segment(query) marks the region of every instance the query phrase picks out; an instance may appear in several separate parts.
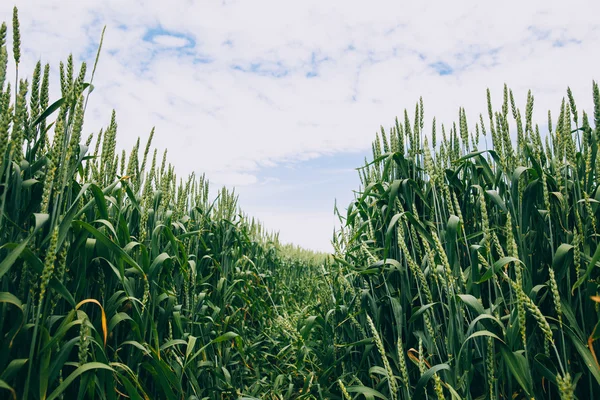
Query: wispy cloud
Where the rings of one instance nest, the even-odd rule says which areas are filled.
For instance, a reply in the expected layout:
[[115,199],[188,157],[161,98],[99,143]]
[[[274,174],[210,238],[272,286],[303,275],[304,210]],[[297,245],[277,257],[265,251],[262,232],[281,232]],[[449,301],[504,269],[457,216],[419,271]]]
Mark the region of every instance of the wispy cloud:
[[232,65],[232,69],[237,71],[254,74],[261,76],[276,78],[282,78],[288,75],[288,69],[284,66],[282,62],[256,61],[258,62],[252,62],[246,65],[236,64]]
[[441,76],[449,75],[453,73],[453,68],[445,62],[439,61],[428,65],[432,68]]
[[166,47],[177,48],[182,48],[192,46],[192,45],[188,39],[184,37],[165,34],[160,35],[156,35],[152,38],[152,42],[159,45]]

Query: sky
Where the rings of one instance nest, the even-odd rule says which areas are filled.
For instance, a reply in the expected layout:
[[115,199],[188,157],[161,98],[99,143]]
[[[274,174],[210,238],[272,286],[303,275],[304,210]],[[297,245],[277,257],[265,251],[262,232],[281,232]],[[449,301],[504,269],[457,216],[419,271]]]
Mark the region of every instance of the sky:
[[534,120],[545,126],[549,108],[555,115],[569,85],[581,110],[592,111],[592,80],[600,81],[600,1],[402,1],[309,0],[137,1],[5,0],[0,3],[0,21],[11,21],[13,4],[19,8],[22,42],[22,71],[32,71],[36,61],[50,62],[54,79],[51,93],[54,100],[58,97],[57,65],[72,53],[76,61],[93,65],[103,26],[107,29],[85,120],[84,137],[108,124],[113,108],[117,112],[119,149],[130,149],[139,135],[144,142],[153,126],[157,128],[153,143],[161,151],[166,148],[179,177],[193,172],[206,174],[214,188],[235,186],[243,212],[261,219],[268,230],[279,231],[281,240],[316,250],[331,251],[330,242],[335,224],[334,200],[342,210],[350,203],[360,182],[355,168],[361,166],[381,125],[388,129],[407,107],[413,116],[415,103],[423,96],[426,122],[435,119],[448,125],[457,119],[459,106],[466,109],[470,130],[486,107],[486,88],[490,87],[496,108],[500,108],[504,82],[512,88],[519,107],[524,107],[528,89],[535,95]]

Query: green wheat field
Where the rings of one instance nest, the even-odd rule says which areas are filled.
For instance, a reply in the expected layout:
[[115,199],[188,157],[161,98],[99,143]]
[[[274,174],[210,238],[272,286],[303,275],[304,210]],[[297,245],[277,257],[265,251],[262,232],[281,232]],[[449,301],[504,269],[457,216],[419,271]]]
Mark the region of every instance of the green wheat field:
[[[60,65],[60,99],[49,99],[50,66],[38,63],[30,76],[20,69],[20,34],[16,7],[13,22],[0,27],[0,398],[9,399],[585,399],[600,398],[600,368],[595,351],[600,333],[600,236],[600,91],[597,83],[590,84],[594,110],[579,110],[569,88],[548,121],[533,121],[534,94],[529,93],[524,111],[516,107],[512,91],[505,86],[502,104],[492,104],[488,90],[488,114],[480,115],[472,131],[462,108],[457,122],[449,127],[424,120],[423,100],[375,137],[371,159],[359,168],[355,200],[336,211],[342,226],[333,237],[334,254],[320,254],[278,242],[278,237],[238,208],[236,193],[223,189],[211,200],[206,176],[178,176],[166,153],[152,148],[153,131],[128,152],[116,153],[117,125],[115,114],[103,130],[82,138],[85,109],[96,66],[74,65],[72,56]],[[16,67],[16,77],[6,76],[10,62]],[[6,43],[7,29],[13,29],[13,43]]]

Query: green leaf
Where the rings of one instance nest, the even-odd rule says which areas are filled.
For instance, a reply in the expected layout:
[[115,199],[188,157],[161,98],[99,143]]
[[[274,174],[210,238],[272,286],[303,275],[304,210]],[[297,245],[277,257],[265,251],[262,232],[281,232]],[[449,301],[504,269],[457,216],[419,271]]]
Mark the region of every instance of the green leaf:
[[425,397],[425,389],[427,384],[432,377],[439,371],[446,370],[450,370],[450,365],[443,363],[445,364],[439,364],[432,367],[423,374],[417,383],[413,397],[414,400],[418,400]]
[[490,337],[495,339],[501,343],[502,344],[504,344],[503,340],[495,334],[487,330],[481,330],[483,331],[478,331],[472,334],[465,339],[459,351],[457,359],[458,358],[460,361],[461,354],[465,345],[466,345],[469,340],[478,337]]
[[347,392],[350,393],[356,393],[364,395],[367,399],[369,397],[373,398],[376,397],[385,400],[389,399],[388,398],[378,391],[364,386],[351,386],[346,388]]
[[136,341],[131,340],[127,341],[123,341],[125,342],[121,343],[121,347],[125,345],[130,345],[135,347],[139,349],[145,354],[149,356],[151,355],[150,351],[144,346],[138,342]]
[[7,384],[4,380],[0,379],[0,389],[4,389],[10,391],[13,399],[17,400],[16,393],[12,387]]
[[563,243],[558,247],[552,260],[552,268],[556,271],[557,275],[557,280],[562,279],[566,272],[566,267],[568,260],[568,256],[573,250],[574,252],[574,248],[571,244]]
[[396,260],[388,258],[384,260],[380,260],[370,265],[369,265],[368,269],[377,269],[382,266],[389,265],[395,268],[392,269],[395,269],[402,270],[402,267],[400,263]]
[[178,345],[187,345],[185,344],[189,343],[184,340],[180,339],[173,339],[166,342],[160,346],[160,350],[163,351],[171,347]]
[[446,230],[447,254],[450,266],[454,269],[456,265],[457,261],[457,256],[456,252],[457,246],[457,238],[459,233],[460,225],[460,221],[459,217],[455,215],[451,215],[448,220]]
[[545,355],[540,353],[534,356],[536,369],[547,379],[553,383],[557,385],[557,380],[556,378],[557,374],[557,370],[551,359]]
[[490,314],[485,314],[485,313],[478,316],[471,322],[467,331],[467,335],[470,335],[473,330],[478,322],[480,322],[485,319],[489,319],[492,320],[498,324],[498,326],[502,328],[502,331],[504,331],[504,326],[501,321],[501,320],[494,316]]
[[527,361],[523,355],[517,352],[513,352],[506,346],[499,346],[503,358],[505,363],[508,367],[512,374],[526,394],[529,397],[533,396],[533,384],[531,380],[531,376]]
[[0,380],[1,379],[5,381],[10,381],[14,376],[18,374],[22,367],[27,363],[28,359],[12,359],[6,367],[0,376]]
[[[395,230],[396,225],[399,219],[402,217],[403,213],[397,213],[399,214],[395,214],[391,219],[390,222],[386,231],[385,238],[386,242],[385,249],[388,250],[391,242],[391,239]],[[387,250],[384,256],[387,257]]]
[[97,240],[101,242],[118,256],[122,259],[128,264],[133,267],[142,274],[144,274],[142,269],[135,260],[134,260],[118,245],[101,232],[89,224],[83,221],[76,221],[73,223],[82,227],[87,230],[94,235]]
[[106,200],[105,195],[101,189],[96,184],[90,184],[90,188],[94,197],[97,206],[97,210],[100,215],[100,219],[108,220],[108,212]]
[[493,266],[486,271],[481,278],[478,283],[482,283],[488,280],[498,273],[504,266],[512,262],[517,263],[524,264],[518,259],[514,257],[504,257],[494,263]]
[[60,247],[66,238],[73,219],[77,213],[80,205],[79,201],[83,196],[91,184],[87,183],[81,187],[77,196],[73,201],[71,206],[67,212],[63,216],[59,228],[58,244]]
[[165,261],[169,260],[170,258],[169,254],[163,252],[156,257],[153,262],[150,266],[148,273],[148,279],[151,280],[155,278],[156,276],[160,274],[160,269]]
[[192,352],[196,342],[197,338],[191,335],[188,338],[188,339],[185,356],[186,360],[189,357]]
[[108,370],[114,372],[114,369],[108,365],[98,362],[90,362],[79,367],[68,376],[50,395],[46,400],[53,400],[59,397],[67,388],[74,380],[82,374],[88,371],[101,369]]
[[460,294],[456,296],[461,299],[464,303],[477,312],[478,316],[485,313],[485,311],[479,300],[472,295],[468,294]]
[[[27,262],[32,269],[39,274],[42,274],[44,266],[42,261],[28,248],[26,248],[21,251],[20,257]],[[50,281],[49,286],[59,294],[66,300],[74,307],[76,304],[74,299],[72,295],[66,288],[63,283],[59,281],[53,276]],[[14,243],[10,243],[3,246],[9,249],[14,249],[18,246]]]
[[584,344],[569,330],[565,330],[570,338],[580,356],[582,357],[585,364],[598,384],[600,385],[600,370],[588,347]]
[[588,279],[594,267],[596,267],[597,262],[600,261],[600,245],[598,245],[596,249],[593,257],[588,266],[585,273],[579,278],[573,286],[572,289],[572,294],[574,294],[575,290]]
[[[0,264],[0,279],[8,272],[15,262],[19,257],[28,244],[31,239],[40,228],[47,222],[49,218],[49,214],[34,214],[35,220],[35,228],[33,232],[24,240],[12,250]],[[5,247],[7,245],[3,245],[0,249]]]
[[236,333],[232,332],[228,332],[222,335],[221,335],[212,341],[212,343],[219,343],[225,341],[234,339],[234,338],[240,336]]
[[30,126],[33,128],[34,127],[47,118],[54,112],[60,108],[64,102],[65,100],[64,98],[60,98],[60,99],[51,104],[48,108],[33,121]]
[[126,321],[126,320],[133,321],[133,320],[128,314],[123,312],[120,312],[116,314],[109,320],[108,327],[107,326],[108,332],[112,332],[112,331],[115,327],[117,325],[121,322]]
[[418,318],[428,309],[439,303],[440,302],[435,302],[420,307],[411,317],[408,322],[409,324],[413,322]]
[[129,396],[132,400],[144,400],[144,397],[141,396],[134,385],[133,384],[126,376],[120,376],[120,381],[122,382],[126,389],[126,391]]
[[[24,312],[21,301],[17,297],[12,294],[8,292],[0,292],[0,303],[5,303],[10,304],[16,307],[20,312],[21,317],[18,324],[13,324],[13,327],[7,335],[7,338],[9,338],[8,345],[9,349],[12,348],[13,341],[16,336],[20,330],[23,324],[24,320]],[[8,380],[8,378],[4,378],[4,373],[1,377]]]

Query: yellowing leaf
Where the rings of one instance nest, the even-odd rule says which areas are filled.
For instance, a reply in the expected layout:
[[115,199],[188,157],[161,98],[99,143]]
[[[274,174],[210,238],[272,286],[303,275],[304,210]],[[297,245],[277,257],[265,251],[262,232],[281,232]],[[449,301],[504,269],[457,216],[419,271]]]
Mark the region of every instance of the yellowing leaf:
[[100,307],[101,311],[101,321],[103,333],[104,345],[105,347],[106,345],[108,331],[107,333],[107,321],[106,316],[104,310],[102,306],[97,300],[93,299],[85,299],[80,302],[76,305],[76,309],[78,309],[84,304],[88,303],[92,303],[96,304]]

